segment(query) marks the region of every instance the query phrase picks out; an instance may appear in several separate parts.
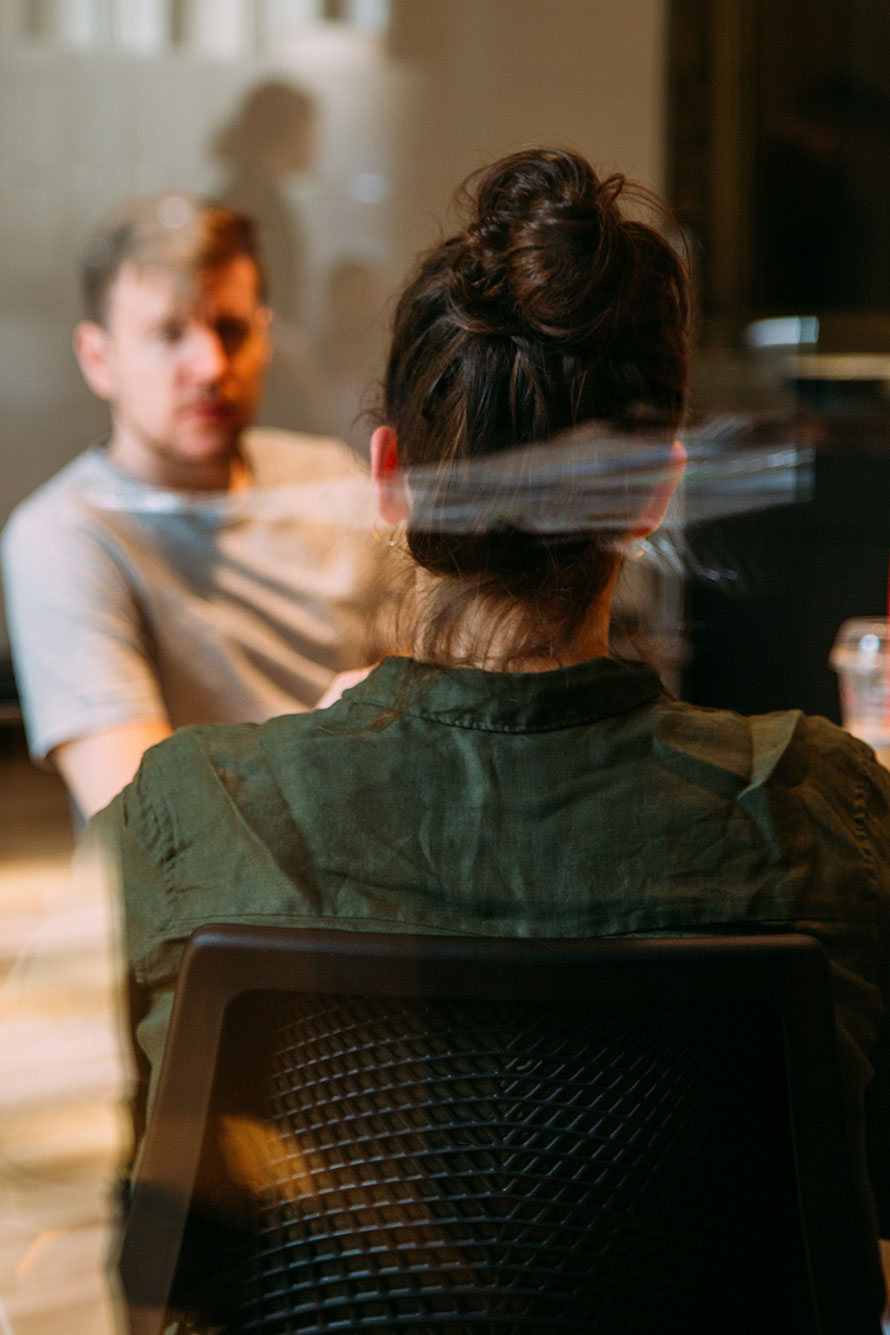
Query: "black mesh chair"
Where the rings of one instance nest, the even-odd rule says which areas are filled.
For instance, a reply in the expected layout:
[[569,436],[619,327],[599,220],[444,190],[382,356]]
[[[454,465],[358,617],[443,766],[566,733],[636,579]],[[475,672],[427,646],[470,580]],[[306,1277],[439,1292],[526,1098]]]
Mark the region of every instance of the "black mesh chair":
[[217,926],[194,934],[183,963],[161,1080],[122,1242],[120,1270],[133,1335],[156,1335],[178,1317],[184,1330],[288,1335],[292,1332],[533,1333],[551,1331],[643,1335],[877,1334],[880,1285],[873,1225],[857,1191],[840,1095],[827,962],[818,944],[805,936],[571,942],[392,936]]

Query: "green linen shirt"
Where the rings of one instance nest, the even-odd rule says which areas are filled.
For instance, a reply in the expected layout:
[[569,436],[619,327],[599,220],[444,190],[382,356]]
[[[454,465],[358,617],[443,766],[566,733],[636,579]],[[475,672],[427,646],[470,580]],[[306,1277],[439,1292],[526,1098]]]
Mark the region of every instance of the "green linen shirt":
[[468,669],[432,670],[407,659],[390,658],[329,710],[243,725],[185,728],[147,753],[135,780],[92,823],[83,852],[102,850],[122,884],[135,1039],[154,1088],[182,949],[193,928],[215,920],[363,930],[572,937],[792,928],[820,938],[832,962],[841,1054],[853,1099],[871,1082],[873,1172],[886,1232],[890,1230],[890,1128],[880,1112],[890,1069],[884,1000],[890,995],[890,777],[866,746],[825,720],[790,711],[752,718],[689,706],[670,697],[650,667],[600,659],[545,674],[499,674]]

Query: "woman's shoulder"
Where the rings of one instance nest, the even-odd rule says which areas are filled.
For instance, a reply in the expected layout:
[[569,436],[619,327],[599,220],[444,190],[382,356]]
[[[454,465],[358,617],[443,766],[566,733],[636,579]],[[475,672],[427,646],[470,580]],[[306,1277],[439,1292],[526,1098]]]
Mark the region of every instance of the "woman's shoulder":
[[221,811],[240,808],[257,788],[275,789],[270,772],[276,749],[292,744],[313,728],[312,713],[293,713],[265,723],[222,723],[191,725],[181,728],[145,752],[134,780],[120,796],[127,809],[153,812],[159,819],[165,812],[182,831],[191,826],[207,829],[212,818],[219,819]]
[[290,802],[298,795],[284,790],[280,760],[289,748],[296,760],[300,751],[299,738],[314,730],[314,715],[305,712],[273,720],[275,726],[251,723],[199,725],[182,728],[146,752],[135,777],[111,803],[91,820],[81,843],[82,859],[89,863],[95,854],[121,872],[115,874],[129,884],[128,899],[150,882],[171,887],[218,882],[222,863],[235,848],[242,859],[277,850],[293,826]]
[[286,713],[263,722],[215,723],[190,725],[180,728],[145,753],[140,769],[151,783],[160,782],[178,787],[203,771],[246,778],[255,771],[265,771],[279,749],[298,745],[301,739],[312,737],[319,731],[316,712],[312,711]]
[[765,757],[777,750],[776,760],[783,759],[806,767],[807,771],[815,775],[834,776],[845,781],[856,775],[862,775],[882,784],[890,785],[890,773],[877,760],[873,751],[868,745],[825,717],[795,710],[769,714],[748,716],[747,721],[757,753]]
[[671,699],[662,701],[655,727],[655,749],[667,759],[685,757],[735,774],[747,786],[806,782],[843,787],[853,782],[871,782],[890,793],[890,773],[880,765],[869,747],[828,719],[793,709],[755,715],[743,715],[727,710],[702,707]]
[[214,767],[248,760],[255,751],[258,724],[251,722],[188,725],[177,729],[169,736],[145,752],[137,775],[152,783],[163,775],[165,781],[178,778],[186,780],[193,769],[205,765]]
[[[800,714],[791,740],[787,749],[787,766],[799,783],[806,783],[832,795],[837,804],[853,804],[859,812],[875,809],[890,833],[890,771],[877,758],[873,749],[861,740],[822,716]],[[751,719],[754,729],[761,725],[759,719]]]

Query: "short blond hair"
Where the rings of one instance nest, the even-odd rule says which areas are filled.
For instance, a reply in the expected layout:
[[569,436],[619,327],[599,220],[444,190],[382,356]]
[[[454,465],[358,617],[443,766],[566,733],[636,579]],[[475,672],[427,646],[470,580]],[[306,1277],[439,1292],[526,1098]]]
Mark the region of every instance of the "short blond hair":
[[177,192],[169,192],[146,196],[134,196],[123,201],[100,221],[86,239],[82,251],[82,281],[86,316],[103,326],[107,322],[109,292],[123,265],[130,262],[142,270],[155,270],[191,279],[197,274],[220,267],[238,256],[247,256],[256,266],[260,295],[264,292],[265,280],[255,222],[247,215],[227,208],[212,200]]

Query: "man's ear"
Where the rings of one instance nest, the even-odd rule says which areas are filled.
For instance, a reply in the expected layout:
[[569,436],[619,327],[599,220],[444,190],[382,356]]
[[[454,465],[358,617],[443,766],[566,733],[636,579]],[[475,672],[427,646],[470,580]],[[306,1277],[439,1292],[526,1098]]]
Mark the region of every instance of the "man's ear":
[[371,470],[378,512],[383,522],[395,525],[407,518],[409,511],[409,500],[405,477],[399,460],[397,436],[390,426],[380,426],[374,432],[371,439]]
[[660,526],[675,490],[685,471],[687,458],[685,447],[679,440],[673,440],[669,458],[647,504],[632,531],[634,536],[639,538],[647,536]]
[[91,321],[83,321],[76,326],[74,333],[74,350],[83,375],[92,391],[99,397],[107,401],[115,397],[116,385],[110,361],[109,337],[107,331],[98,323]]
[[257,312],[258,330],[263,343],[263,352],[262,357],[263,363],[267,365],[272,359],[273,353],[272,328],[274,320],[274,314],[270,306],[264,304],[260,306]]

